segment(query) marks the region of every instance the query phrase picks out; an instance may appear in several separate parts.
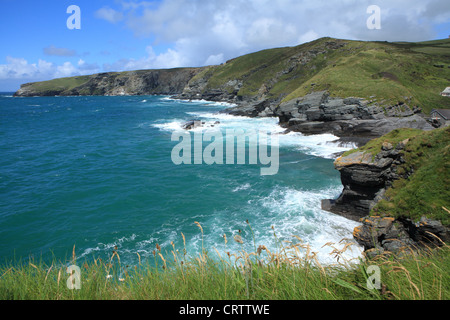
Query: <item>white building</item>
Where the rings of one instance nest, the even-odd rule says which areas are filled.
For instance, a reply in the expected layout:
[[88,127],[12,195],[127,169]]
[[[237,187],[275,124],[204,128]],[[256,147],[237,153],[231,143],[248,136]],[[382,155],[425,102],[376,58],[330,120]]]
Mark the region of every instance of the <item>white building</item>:
[[442,93],[441,91],[441,96],[445,96],[450,97],[450,87],[447,87]]

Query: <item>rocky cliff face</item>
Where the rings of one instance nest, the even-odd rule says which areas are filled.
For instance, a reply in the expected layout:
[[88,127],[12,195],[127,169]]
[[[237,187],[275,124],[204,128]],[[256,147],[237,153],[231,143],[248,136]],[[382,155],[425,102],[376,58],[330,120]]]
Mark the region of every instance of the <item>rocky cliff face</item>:
[[[29,83],[22,85],[20,89],[15,93],[15,96],[53,96],[57,95],[66,96],[89,95],[109,95],[113,96],[122,95],[148,95],[152,94],[167,95],[178,94],[182,92],[188,83],[203,68],[181,68],[177,69],[145,70],[116,73],[104,73],[75,78],[71,81],[66,81],[70,78],[52,80],[47,82],[37,83]],[[80,81],[74,81],[77,79],[83,79]]]
[[425,130],[432,130],[433,128],[421,115],[420,109],[410,107],[404,104],[385,108],[361,98],[351,97],[343,98],[331,97],[327,91],[320,91],[311,93],[301,98],[282,103],[276,106],[268,100],[250,103],[242,103],[236,107],[225,110],[224,112],[235,115],[254,117],[263,117],[267,116],[278,117],[281,125],[289,131],[294,131],[309,135],[314,134],[331,133],[339,137],[344,141],[352,141],[361,145],[374,138],[380,137],[397,128],[411,128]]
[[322,205],[323,209],[346,217],[353,220],[358,221],[369,214],[371,209],[382,199],[386,191],[392,184],[396,180],[400,178],[407,178],[408,172],[401,175],[398,174],[397,166],[404,163],[403,150],[409,140],[405,140],[394,146],[389,143],[383,143],[382,151],[374,156],[370,153],[360,152],[356,152],[344,157],[339,157],[335,162],[335,166],[341,175],[341,180],[344,188],[340,196],[337,200],[323,200]]
[[[343,190],[338,199],[322,200],[322,209],[332,212],[362,223],[359,227],[354,229],[353,235],[357,242],[362,245],[369,256],[390,252],[394,253],[413,252],[419,249],[442,245],[450,239],[450,233],[448,215],[448,197],[445,190],[449,176],[446,167],[448,162],[449,130],[444,128],[427,132],[416,130],[395,130],[381,138],[373,140],[364,147],[346,153],[335,160],[335,167],[340,173]],[[437,169],[440,173],[438,177],[431,173]],[[428,191],[421,193],[420,188]]]
[[419,222],[415,223],[409,219],[396,219],[389,217],[372,216],[361,219],[362,225],[354,229],[353,236],[356,241],[364,247],[365,252],[368,257],[373,257],[381,254],[392,253],[398,255],[414,253],[415,251],[442,246],[446,242],[450,241],[450,231],[448,227],[443,226],[441,222],[423,217]]

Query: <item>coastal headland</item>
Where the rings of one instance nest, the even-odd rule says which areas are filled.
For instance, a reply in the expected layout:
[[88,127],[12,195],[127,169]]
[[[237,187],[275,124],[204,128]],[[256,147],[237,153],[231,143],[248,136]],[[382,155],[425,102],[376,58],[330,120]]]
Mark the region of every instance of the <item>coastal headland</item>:
[[15,94],[16,97],[42,96],[119,95],[170,95],[178,99],[228,102],[237,105],[222,111],[232,115],[252,117],[276,117],[287,132],[294,131],[307,135],[330,133],[338,137],[341,144],[352,143],[361,148],[336,157],[335,166],[340,173],[344,190],[338,199],[325,200],[322,204],[323,209],[361,222],[362,226],[355,229],[354,237],[367,251],[396,252],[421,246],[440,245],[449,239],[449,165],[450,131],[444,122],[435,123],[430,115],[434,109],[450,109],[450,98],[440,94],[449,85],[450,73],[450,39],[421,42],[372,42],[322,38],[299,46],[264,50],[232,59],[220,65],[190,68],[112,72],[23,84]]

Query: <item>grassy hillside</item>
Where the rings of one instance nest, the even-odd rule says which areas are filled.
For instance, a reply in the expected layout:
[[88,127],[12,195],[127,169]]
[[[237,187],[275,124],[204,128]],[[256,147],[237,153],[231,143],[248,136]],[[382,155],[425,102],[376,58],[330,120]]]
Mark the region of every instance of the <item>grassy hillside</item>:
[[[412,106],[420,106],[426,114],[434,108],[450,108],[450,99],[439,95],[450,83],[450,39],[414,43],[400,42],[395,43],[354,41],[328,38],[322,38],[299,46],[270,49],[249,54],[233,59],[222,65],[204,68],[189,81],[190,85],[199,81],[205,83],[199,88],[193,84],[194,94],[201,93],[219,89],[224,92],[237,92],[238,97],[245,98],[269,99],[275,101],[286,101],[303,96],[313,91],[328,90],[332,96],[347,97],[360,97],[383,106],[395,105],[402,102]],[[74,95],[72,89],[82,88],[93,76],[81,76],[27,84],[27,89],[38,95],[43,94],[51,95],[53,91],[64,91]],[[118,79],[128,76],[128,72],[108,74]],[[139,76],[143,71],[134,73]],[[78,94],[86,94],[82,91]]]
[[38,94],[44,92],[51,91],[70,90],[79,86],[87,82],[91,78],[88,76],[80,76],[76,77],[72,77],[60,78],[47,81],[33,83],[33,90]]
[[378,102],[382,105],[394,105],[401,101],[412,106],[418,105],[427,113],[433,108],[450,108],[450,100],[439,95],[450,83],[450,39],[416,43],[398,43],[351,41],[327,38],[322,38],[315,41],[295,47],[291,47],[266,50],[236,58],[210,71],[211,75],[208,81],[208,89],[227,86],[228,82],[239,78],[243,83],[238,95],[245,96],[255,96],[265,90],[266,97],[276,99],[280,97],[285,101],[306,95],[312,91],[329,90],[332,96],[348,97],[355,96]]

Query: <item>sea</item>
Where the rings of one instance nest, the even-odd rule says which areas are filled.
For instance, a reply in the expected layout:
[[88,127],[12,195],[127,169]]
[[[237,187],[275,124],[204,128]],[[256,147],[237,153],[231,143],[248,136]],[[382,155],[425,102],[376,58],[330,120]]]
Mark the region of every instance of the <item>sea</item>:
[[[342,191],[340,176],[333,163],[337,153],[350,149],[352,145],[339,145],[335,136],[328,134],[307,136],[293,132],[286,134],[276,118],[251,118],[234,116],[219,112],[233,105],[218,102],[177,100],[167,96],[14,97],[9,92],[0,95],[0,264],[21,260],[34,259],[67,261],[75,252],[77,259],[108,258],[116,251],[124,264],[133,265],[153,259],[156,247],[169,254],[173,249],[186,251],[188,256],[195,257],[205,250],[212,254],[241,251],[252,252],[261,244],[274,251],[299,241],[308,245],[322,264],[335,263],[336,257],[332,250],[352,240],[352,231],[358,223],[328,212],[321,210],[321,199],[336,199]],[[226,130],[264,131],[278,138],[278,169],[276,174],[261,175],[261,163],[174,164],[172,152],[181,140],[173,139],[174,133],[186,132],[182,125],[193,119],[202,121],[204,126],[187,132],[191,135],[213,127],[226,135]],[[345,253],[349,259],[359,259],[362,249],[355,243]]]

